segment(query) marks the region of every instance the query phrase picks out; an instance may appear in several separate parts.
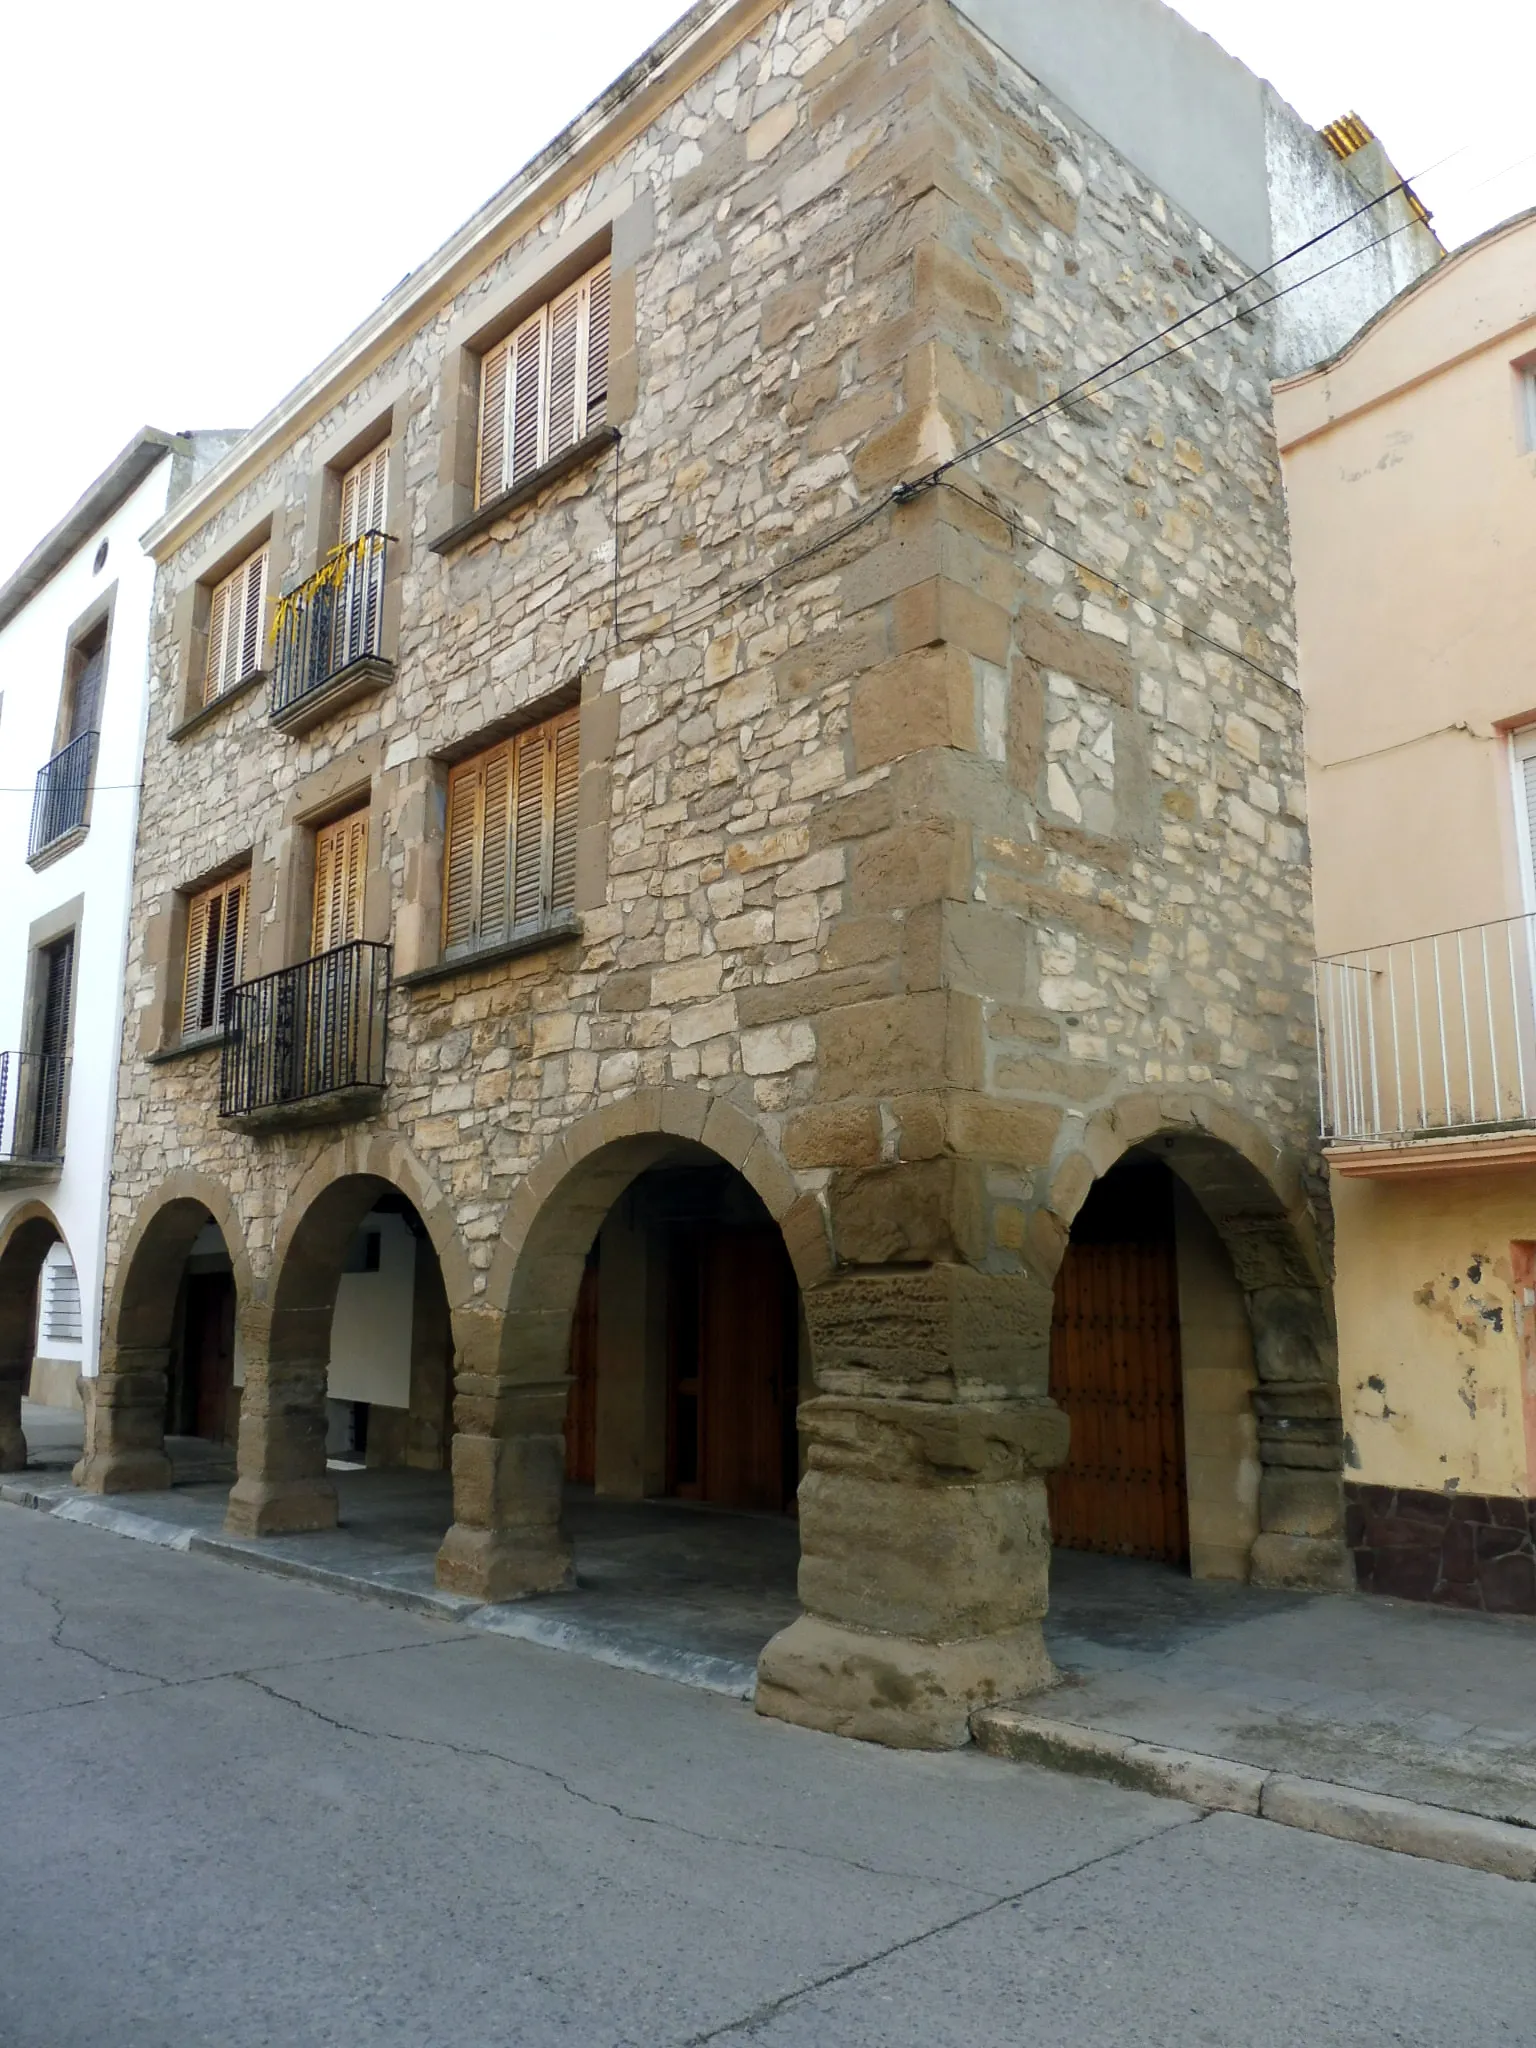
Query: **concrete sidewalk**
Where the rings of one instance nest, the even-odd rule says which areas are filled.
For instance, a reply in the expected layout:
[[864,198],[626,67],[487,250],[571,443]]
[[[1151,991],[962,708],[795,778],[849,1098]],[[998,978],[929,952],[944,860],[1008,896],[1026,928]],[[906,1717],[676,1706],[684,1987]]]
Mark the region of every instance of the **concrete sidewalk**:
[[[1536,1621],[1488,1617],[1379,1598],[1286,1594],[1191,1579],[1159,1565],[1058,1551],[1046,1637],[1064,1683],[1026,1703],[1029,1720],[1065,1731],[1057,1761],[1094,1774],[1095,1736],[1104,1774],[1114,1776],[1126,1742],[1172,1749],[1262,1774],[1282,1773],[1536,1829]],[[448,1479],[438,1474],[336,1471],[343,1527],[327,1534],[247,1542],[221,1534],[231,1462],[205,1444],[173,1444],[176,1483],[169,1492],[105,1501],[77,1494],[68,1482],[80,1418],[28,1406],[25,1419],[35,1467],[0,1486],[0,1497],[165,1545],[214,1553],[250,1567],[302,1578],[714,1691],[750,1697],[758,1649],[796,1613],[797,1532],[791,1518],[716,1513],[670,1502],[612,1503],[574,1492],[568,1505],[579,1585],[572,1593],[484,1608],[435,1591],[432,1556],[451,1515]]]

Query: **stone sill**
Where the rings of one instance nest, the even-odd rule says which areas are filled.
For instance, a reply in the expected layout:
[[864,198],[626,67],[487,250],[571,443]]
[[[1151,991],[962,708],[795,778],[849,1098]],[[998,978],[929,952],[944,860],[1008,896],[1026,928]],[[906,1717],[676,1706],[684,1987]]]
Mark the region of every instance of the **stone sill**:
[[35,872],[40,872],[66,855],[84,842],[89,830],[88,821],[28,858],[28,866]]
[[224,1037],[222,1028],[189,1036],[173,1044],[158,1048],[144,1056],[147,1065],[162,1065],[220,1048]]
[[167,736],[171,742],[180,742],[211,722],[236,701],[246,696],[269,679],[265,669],[257,669],[199,708],[171,729]]
[[484,531],[618,442],[620,435],[618,429],[605,426],[532,474],[510,490],[479,508],[467,518],[427,542],[428,550],[443,555]]
[[329,1091],[323,1094],[272,1105],[244,1114],[222,1115],[220,1121],[227,1127],[254,1134],[359,1120],[376,1114],[382,1103],[384,1092],[383,1086],[359,1085]]
[[1332,1142],[1323,1149],[1331,1173],[1347,1178],[1403,1179],[1418,1177],[1426,1178],[1536,1166],[1536,1126],[1526,1125],[1482,1134],[1376,1142]]
[[393,985],[410,989],[433,985],[463,973],[471,972],[541,950],[562,945],[582,937],[581,919],[573,914],[533,930],[526,931],[498,944],[455,955],[409,973],[396,976]]
[[62,1160],[39,1160],[7,1159],[0,1161],[0,1188],[56,1185],[61,1178]]
[[301,734],[343,708],[386,687],[394,677],[394,662],[375,656],[365,656],[347,665],[322,684],[270,715],[270,722],[275,729],[294,737]]

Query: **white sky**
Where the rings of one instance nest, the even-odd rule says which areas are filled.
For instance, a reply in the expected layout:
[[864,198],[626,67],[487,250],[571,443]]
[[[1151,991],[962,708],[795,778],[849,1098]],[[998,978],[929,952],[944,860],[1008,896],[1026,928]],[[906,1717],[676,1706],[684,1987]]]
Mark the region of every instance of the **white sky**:
[[[0,494],[0,577],[34,545],[139,426],[249,426],[682,12],[686,0],[570,0],[549,9],[514,0],[463,15],[414,0],[373,0],[344,10],[307,0],[270,0],[241,12],[202,0],[72,0],[21,8],[9,19],[0,172],[11,313],[0,332],[0,387],[10,396]],[[1277,86],[1314,124],[1355,109],[1375,127],[1404,174],[1417,175],[1441,235],[1451,245],[1536,201],[1536,10],[1517,0],[1178,0],[1180,11]]]

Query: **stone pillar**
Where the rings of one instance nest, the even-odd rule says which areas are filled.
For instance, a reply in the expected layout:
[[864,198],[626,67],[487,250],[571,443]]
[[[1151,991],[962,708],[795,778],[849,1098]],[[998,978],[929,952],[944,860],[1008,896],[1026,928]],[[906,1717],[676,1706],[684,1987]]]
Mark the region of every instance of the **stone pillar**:
[[73,1470],[73,1483],[84,1491],[101,1494],[163,1490],[171,1486],[172,1470],[166,1453],[164,1428],[169,1354],[167,1347],[121,1348],[104,1350],[98,1375],[78,1381],[84,1410],[84,1443],[82,1457]]
[[237,1442],[237,1480],[229,1496],[225,1524],[226,1533],[247,1538],[332,1529],[337,1524],[337,1495],[326,1468],[326,1392],[329,1361],[331,1307],[283,1310],[278,1341],[264,1311],[247,1307],[240,1315],[238,1330],[244,1374]]
[[1336,1348],[1321,1293],[1299,1285],[1256,1288],[1247,1295],[1260,1385],[1254,1394],[1261,1464],[1259,1510],[1260,1532],[1252,1546],[1251,1583],[1267,1587],[1343,1592],[1355,1590],[1353,1558],[1345,1539],[1341,1411]]
[[5,1357],[0,1359],[0,1472],[23,1470],[26,1466],[28,1450],[21,1424],[21,1402],[27,1367],[23,1361]]
[[443,1590],[491,1603],[570,1588],[574,1581],[571,1546],[560,1524],[566,1448],[563,1429],[569,1379],[536,1383],[513,1382],[495,1374],[460,1371],[457,1376],[452,1457],[454,1520],[437,1555],[436,1582]]
[[987,1275],[954,1263],[905,1274],[849,1272],[805,1297],[821,1393],[800,1409],[809,1465],[799,1496],[802,1555],[798,1588],[806,1613],[769,1643],[759,1662],[757,1710],[814,1728],[905,1747],[942,1748],[963,1745],[976,1707],[1038,1690],[1054,1677],[1039,1627],[1047,1609],[1050,1542],[1044,1475],[1066,1457],[1067,1419],[1047,1396],[1050,1290],[1026,1274]]

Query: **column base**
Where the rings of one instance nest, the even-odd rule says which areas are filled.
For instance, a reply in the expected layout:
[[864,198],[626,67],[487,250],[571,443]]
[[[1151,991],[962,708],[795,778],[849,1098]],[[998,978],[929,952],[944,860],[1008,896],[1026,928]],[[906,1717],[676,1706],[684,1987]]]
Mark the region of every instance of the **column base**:
[[1346,1544],[1338,1540],[1279,1533],[1262,1533],[1252,1542],[1250,1584],[1263,1588],[1320,1592],[1351,1593],[1357,1589],[1353,1556]]
[[975,1709],[1037,1692],[1055,1683],[1056,1676],[1037,1622],[1001,1634],[939,1644],[857,1630],[804,1614],[769,1642],[758,1661],[757,1712],[810,1728],[900,1748],[940,1750],[962,1747],[970,1740],[970,1716]]
[[338,1506],[335,1486],[326,1479],[304,1479],[281,1482],[242,1478],[236,1480],[228,1499],[224,1528],[226,1534],[250,1538],[327,1531],[338,1526]]
[[87,1451],[71,1472],[72,1483],[81,1491],[102,1495],[169,1490],[172,1483],[172,1470],[169,1458],[160,1450],[108,1449],[100,1451]]
[[576,1583],[571,1544],[557,1528],[540,1527],[523,1530],[486,1530],[456,1522],[447,1533],[437,1555],[435,1577],[440,1590],[494,1604],[572,1589]]

